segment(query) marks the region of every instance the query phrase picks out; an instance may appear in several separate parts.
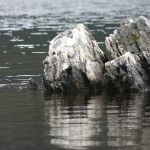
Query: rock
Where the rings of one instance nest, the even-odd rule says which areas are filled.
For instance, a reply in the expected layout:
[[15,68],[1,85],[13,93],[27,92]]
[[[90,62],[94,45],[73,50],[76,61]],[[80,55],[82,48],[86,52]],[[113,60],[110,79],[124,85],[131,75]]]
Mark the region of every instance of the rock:
[[59,34],[53,39],[50,41],[49,46],[49,51],[48,55],[43,62],[45,67],[44,71],[46,80],[46,87],[50,88],[54,90],[59,90],[64,91],[62,90],[82,89],[92,87],[99,87],[104,84],[104,65],[103,60],[105,59],[104,56],[103,51],[99,48],[98,44],[95,40],[94,38],[88,30],[87,27],[82,24],[78,24],[75,28],[71,29],[68,30]]
[[[129,84],[129,87],[133,87],[139,89],[140,91],[144,91],[146,89],[150,82],[150,29],[150,21],[141,15],[140,17],[135,20],[129,19],[121,23],[120,27],[115,30],[114,30],[113,34],[110,34],[108,38],[107,36],[105,40],[106,49],[105,51],[105,55],[108,60],[113,60],[111,61],[106,63],[105,65],[107,72],[105,76],[107,76],[113,80],[115,86],[117,83],[121,76],[121,82],[125,82],[122,80],[126,80]],[[122,71],[124,74],[123,78],[122,76]],[[122,66],[126,68],[127,69],[123,69]],[[115,80],[116,77],[117,82]]]
[[107,73],[104,75],[107,75],[109,78],[117,88],[126,88],[137,89],[140,91],[146,91],[146,90],[145,82],[147,81],[147,77],[145,72],[143,68],[142,67],[140,59],[137,55],[133,54],[130,52],[126,52],[125,54],[117,58],[106,63],[105,62],[105,66]]
[[31,90],[35,90],[38,89],[38,86],[34,79],[30,78],[29,79],[28,85]]
[[106,37],[105,41],[106,49],[105,54],[109,61],[110,60],[114,59],[122,55],[126,52],[129,51],[136,54],[140,56],[141,55],[146,59],[149,64],[150,64],[149,55],[150,57],[150,42],[149,44],[150,36],[150,21],[145,18],[145,17],[142,16],[135,20],[130,19],[123,22],[122,23],[119,28],[118,28],[108,37]]
[[51,91],[53,92],[53,88],[51,86],[51,81],[47,80],[44,78],[43,77],[42,82],[46,90]]
[[[45,68],[44,70],[45,78],[43,81],[45,88],[52,91],[56,91],[73,90],[84,89],[88,88],[95,89],[109,85],[113,84],[114,87],[120,88],[137,89],[140,91],[146,91],[150,83],[150,21],[141,15],[137,20],[130,19],[123,21],[119,27],[111,34],[105,40],[106,49],[103,51],[99,48],[98,44],[93,37],[86,27],[82,24],[78,24],[75,28],[67,30],[59,34],[53,39],[49,42],[49,51],[48,55],[43,62]],[[104,62],[107,60],[106,64]]]

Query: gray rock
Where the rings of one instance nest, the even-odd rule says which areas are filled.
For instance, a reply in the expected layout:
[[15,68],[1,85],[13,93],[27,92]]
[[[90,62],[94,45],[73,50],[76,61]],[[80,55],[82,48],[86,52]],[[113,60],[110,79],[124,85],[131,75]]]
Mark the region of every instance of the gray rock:
[[117,88],[126,88],[137,89],[140,91],[145,91],[147,90],[145,84],[147,80],[147,76],[143,68],[142,67],[140,58],[136,55],[131,53],[132,52],[126,52],[125,54],[117,58],[106,63],[105,62],[105,66],[107,73],[104,75],[108,77],[110,77],[109,78]]
[[[140,91],[146,91],[150,83],[150,21],[142,16],[135,20],[131,19],[126,20],[121,23],[120,27],[114,30],[113,34],[110,34],[105,40],[106,50],[102,51],[93,37],[86,27],[82,24],[78,24],[75,28],[68,30],[59,34],[53,39],[49,42],[49,51],[48,55],[43,62],[44,66],[45,79],[42,81],[46,89],[53,91],[60,90],[60,91],[67,90],[73,90],[89,88],[93,89],[98,87],[105,86],[107,83],[111,83],[118,88],[124,87],[130,89],[137,89]],[[104,63],[106,57],[109,62]]]
[[[66,31],[59,34],[53,39],[50,41],[49,46],[49,51],[48,55],[43,62],[45,68],[44,71],[46,79],[46,84],[49,88],[50,87],[54,90],[59,90],[76,89],[80,89],[87,88],[92,86],[95,87],[104,84],[104,62],[103,64],[104,56],[103,51],[99,48],[98,44],[95,40],[91,33],[88,31],[87,27],[82,24],[79,24],[74,28]],[[49,83],[49,87],[47,84],[48,83]]]
[[[117,83],[114,79],[116,78],[117,81],[121,78],[122,78],[120,83],[121,83],[125,82],[123,80],[127,81],[129,86],[140,90],[140,91],[144,91],[147,87],[149,85],[150,75],[150,21],[145,18],[145,17],[141,16],[135,20],[130,19],[125,21],[121,23],[120,27],[115,30],[109,37],[106,37],[105,43],[106,47],[105,56],[106,56],[108,60],[113,60],[111,61],[106,63],[105,66],[107,71],[106,75],[108,76],[114,81],[114,85],[117,85]],[[121,69],[123,65],[127,69]],[[124,76],[121,76],[123,72]]]
[[110,34],[108,38],[107,36],[105,40],[106,49],[105,54],[109,61],[110,60],[114,59],[120,56],[129,51],[140,56],[144,57],[148,64],[150,64],[150,41],[150,21],[144,17],[142,16],[141,16],[135,20],[130,19],[125,21],[121,23],[120,27],[115,30],[114,30],[113,34]]
[[30,78],[29,79],[28,86],[31,90],[34,90],[38,89],[38,86],[34,79]]

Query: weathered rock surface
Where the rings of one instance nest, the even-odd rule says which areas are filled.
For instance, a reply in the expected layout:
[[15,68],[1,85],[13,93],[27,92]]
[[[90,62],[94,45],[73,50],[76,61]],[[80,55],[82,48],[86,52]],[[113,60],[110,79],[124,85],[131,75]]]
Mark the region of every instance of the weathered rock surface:
[[106,37],[105,43],[106,47],[106,51],[105,53],[106,57],[110,60],[114,59],[122,55],[126,52],[129,51],[136,54],[141,55],[143,55],[148,62],[150,63],[149,61],[150,51],[150,21],[145,18],[145,17],[142,16],[135,20],[130,19],[123,22],[122,23],[119,28],[118,28],[108,37]]
[[[115,87],[120,88],[124,87],[130,89],[137,89],[140,91],[145,91],[150,84],[150,21],[142,16],[135,20],[129,19],[121,23],[121,25],[105,40],[106,50],[102,51],[93,37],[86,27],[82,24],[77,25],[75,28],[66,31],[59,34],[53,39],[49,42],[49,54],[43,62],[45,67],[44,71],[45,75],[45,79],[43,81],[46,89],[57,90],[65,90],[91,88],[95,88],[103,86],[110,83],[114,85]],[[107,60],[106,64],[103,62]]]
[[107,72],[105,75],[106,77],[110,79],[117,88],[126,88],[137,89],[141,91],[145,91],[146,89],[146,88],[145,84],[147,80],[147,76],[143,68],[142,67],[140,58],[136,55],[131,53],[132,52],[126,52],[125,54],[117,58],[106,63],[105,62],[105,67]]
[[104,64],[103,62],[104,56],[103,52],[99,47],[97,43],[91,34],[86,27],[82,24],[78,24],[75,28],[68,30],[57,35],[54,39],[50,41],[49,46],[49,54],[45,59],[43,62],[45,67],[44,71],[46,79],[44,80],[45,86],[47,89],[58,90],[79,89],[90,87],[96,87],[102,85],[104,82]]
[[[146,89],[149,83],[150,75],[150,21],[145,18],[145,17],[142,16],[135,20],[130,19],[123,22],[120,26],[120,27],[115,30],[113,34],[110,34],[110,36],[106,38],[105,42],[106,48],[105,54],[108,60],[113,60],[105,64],[108,76],[114,81],[115,79],[118,81],[122,78],[122,81],[119,83],[123,83],[124,78],[129,84],[130,86],[127,87],[132,87],[138,89],[142,91]],[[113,84],[118,84],[118,82],[113,82],[115,83]],[[131,52],[132,53],[127,53],[127,52]]]

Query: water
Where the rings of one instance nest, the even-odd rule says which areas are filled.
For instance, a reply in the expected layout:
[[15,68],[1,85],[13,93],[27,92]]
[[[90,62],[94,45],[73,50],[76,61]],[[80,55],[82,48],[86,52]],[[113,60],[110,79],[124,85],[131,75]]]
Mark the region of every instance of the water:
[[95,95],[91,95],[87,93],[83,94],[55,95],[49,95],[42,92],[41,90],[37,91],[32,91],[25,89],[19,92],[15,89],[7,89],[3,88],[0,92],[0,99],[1,103],[0,108],[0,149],[5,150],[15,150],[19,149],[24,150],[45,150],[52,149],[56,150],[73,149],[87,149],[120,150],[149,150],[150,142],[150,103],[149,101],[150,93],[144,94],[131,94],[125,95],[100,93]]
[[25,85],[30,77],[34,78],[40,85],[43,74],[43,67],[42,62],[48,51],[48,42],[58,33],[73,26],[78,23],[84,23],[91,31],[103,50],[105,37],[112,33],[115,28],[119,26],[120,21],[127,18],[134,18],[143,15],[150,19],[150,0],[131,0],[122,1],[118,0],[103,0],[83,0],[79,1],[75,0],[27,0],[23,1],[19,0],[0,0],[0,150],[35,150],[33,149],[41,150],[53,149],[57,150],[72,149],[81,149],[126,150],[149,150],[150,142],[150,105],[149,101],[150,93],[140,94],[127,93],[121,94],[104,93],[90,94],[86,93],[82,94],[58,95],[50,95],[41,89],[34,91],[27,89]]

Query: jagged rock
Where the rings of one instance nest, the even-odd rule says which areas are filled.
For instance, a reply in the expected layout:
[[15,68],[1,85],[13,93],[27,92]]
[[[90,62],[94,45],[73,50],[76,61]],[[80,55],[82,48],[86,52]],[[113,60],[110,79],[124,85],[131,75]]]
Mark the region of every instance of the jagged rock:
[[106,63],[105,62],[105,67],[107,72],[105,75],[109,80],[113,82],[114,85],[118,88],[126,88],[137,89],[140,91],[146,91],[146,88],[145,83],[147,80],[147,76],[143,68],[142,67],[140,58],[136,55],[131,53],[132,52],[126,52],[125,54],[117,58]]
[[[120,27],[113,31],[115,32],[108,37],[106,37],[105,44],[106,46],[105,55],[108,60],[112,60],[112,61],[105,64],[107,72],[108,70],[109,72],[107,73],[111,78],[113,81],[113,76],[118,75],[116,76],[120,76],[122,75],[118,73],[116,74],[117,69],[122,70],[122,66],[126,66],[126,71],[123,73],[127,74],[127,79],[131,86],[143,91],[147,86],[149,84],[150,76],[150,21],[141,15],[138,19],[134,20],[130,19],[125,21],[121,23]],[[117,85],[118,82],[113,83]],[[130,53],[125,53],[127,52],[132,52]]]
[[88,87],[95,86],[93,87],[99,86],[104,83],[104,75],[103,77],[104,71],[104,64],[103,62],[104,56],[103,52],[99,47],[97,43],[91,34],[86,27],[82,24],[78,24],[75,28],[68,30],[57,35],[54,39],[50,41],[49,46],[49,54],[45,59],[43,62],[45,67],[44,71],[46,79],[45,79],[47,87],[48,87],[54,90],[80,89]]
[[[71,89],[81,89],[93,87],[95,88],[106,85],[108,83],[114,83],[112,84],[119,88],[124,87],[135,89],[142,91],[146,90],[150,83],[150,21],[142,16],[135,20],[129,19],[121,23],[120,27],[115,30],[108,38],[107,36],[105,42],[106,50],[102,51],[93,37],[89,32],[87,28],[82,24],[77,25],[75,28],[68,30],[57,35],[54,39],[50,41],[49,46],[49,54],[43,62],[45,67],[44,71],[45,75],[45,79],[42,81],[46,89],[51,90],[62,90],[60,91]],[[103,62],[107,60],[109,61],[104,64]]]
[[150,21],[145,18],[146,17],[140,16],[138,19],[134,20],[130,19],[123,22],[122,23],[119,28],[118,28],[108,37],[106,37],[105,43],[106,47],[106,51],[105,54],[109,61],[110,60],[114,59],[122,55],[126,52],[129,51],[138,55],[143,55],[148,62],[150,63],[149,57],[150,51]]

